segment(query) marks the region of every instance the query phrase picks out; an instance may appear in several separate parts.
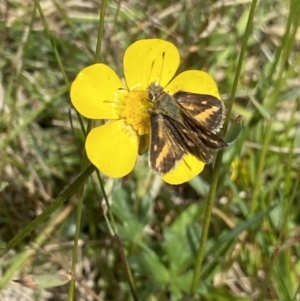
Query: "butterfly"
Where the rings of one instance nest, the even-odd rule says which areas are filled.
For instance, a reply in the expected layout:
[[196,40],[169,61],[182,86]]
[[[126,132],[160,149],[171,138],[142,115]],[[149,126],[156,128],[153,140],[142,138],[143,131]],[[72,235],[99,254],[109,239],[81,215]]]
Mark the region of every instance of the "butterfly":
[[223,127],[225,112],[225,108],[223,102],[214,96],[202,94],[198,94],[180,91],[173,95],[166,93],[158,83],[151,83],[148,88],[148,98],[152,103],[153,106],[148,109],[150,117],[150,150],[149,163],[152,169],[160,174],[165,174],[171,171],[182,158],[187,154],[191,154],[206,164],[212,163],[213,158],[213,151],[227,147],[227,143],[215,134]]

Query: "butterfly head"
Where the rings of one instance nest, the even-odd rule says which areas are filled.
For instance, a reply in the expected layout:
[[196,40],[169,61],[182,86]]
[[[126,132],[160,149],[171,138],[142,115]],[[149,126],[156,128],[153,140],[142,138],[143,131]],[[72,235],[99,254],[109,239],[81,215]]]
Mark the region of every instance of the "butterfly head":
[[156,82],[152,83],[151,83],[148,88],[148,97],[149,101],[154,102],[155,102],[158,97],[163,93],[164,93],[163,88]]

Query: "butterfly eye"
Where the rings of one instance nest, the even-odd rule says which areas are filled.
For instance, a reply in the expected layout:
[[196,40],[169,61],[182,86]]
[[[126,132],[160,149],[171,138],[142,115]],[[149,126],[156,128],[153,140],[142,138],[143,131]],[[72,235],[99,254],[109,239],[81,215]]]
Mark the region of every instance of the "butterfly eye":
[[150,101],[154,101],[155,97],[154,93],[152,91],[148,91],[148,97]]

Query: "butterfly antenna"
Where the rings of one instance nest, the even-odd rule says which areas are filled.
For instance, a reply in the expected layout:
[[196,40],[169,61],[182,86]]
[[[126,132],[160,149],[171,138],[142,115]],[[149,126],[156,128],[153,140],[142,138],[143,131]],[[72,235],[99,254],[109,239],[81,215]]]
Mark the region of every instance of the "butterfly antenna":
[[163,52],[162,55],[162,60],[160,74],[159,83],[161,86],[161,79],[163,71],[164,67],[163,69],[164,65],[165,57],[165,52]]
[[[165,57],[165,52],[162,53],[162,58],[161,67],[159,75],[158,82],[159,86],[161,84],[161,80],[164,67]],[[152,85],[152,82],[150,82],[150,79],[154,69],[154,65],[155,61],[152,61],[152,62],[149,75],[147,82],[148,82],[148,87],[151,83]]]
[[152,61],[152,62],[149,74],[148,80],[147,81],[149,87],[150,83],[151,85],[150,80],[154,66],[154,61]]

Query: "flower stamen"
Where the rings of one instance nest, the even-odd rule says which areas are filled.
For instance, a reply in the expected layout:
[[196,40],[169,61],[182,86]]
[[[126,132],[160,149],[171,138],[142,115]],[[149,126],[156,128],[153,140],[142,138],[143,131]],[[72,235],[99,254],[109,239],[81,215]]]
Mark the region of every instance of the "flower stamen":
[[137,133],[137,134],[141,136],[147,134],[149,134],[150,130],[149,116],[148,109],[153,105],[149,102],[148,97],[148,92],[146,91],[135,88],[134,90],[130,91],[124,95],[122,95],[123,101],[119,102],[123,105],[120,106],[119,116],[124,120],[126,124],[131,126]]

